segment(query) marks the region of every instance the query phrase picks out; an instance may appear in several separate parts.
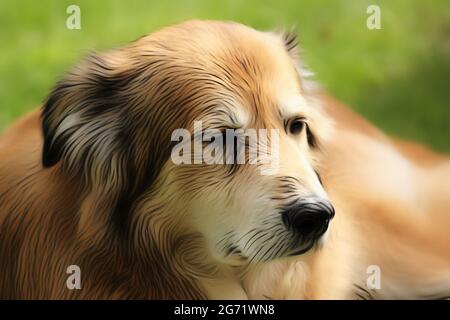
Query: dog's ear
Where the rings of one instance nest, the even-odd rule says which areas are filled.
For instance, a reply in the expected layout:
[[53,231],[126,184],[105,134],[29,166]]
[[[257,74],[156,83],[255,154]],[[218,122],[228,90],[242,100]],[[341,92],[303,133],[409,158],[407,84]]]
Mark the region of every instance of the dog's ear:
[[314,73],[305,66],[304,61],[300,58],[301,52],[297,33],[294,28],[289,31],[274,32],[281,40],[288,54],[291,58],[293,62],[304,88],[308,89],[312,89],[317,88],[317,84],[313,81]]
[[41,117],[44,141],[42,160],[43,166],[47,168],[62,160],[64,166],[70,170],[74,170],[82,166],[97,170],[112,170],[111,165],[121,157],[122,148],[126,141],[122,141],[125,136],[123,132],[124,128],[123,124],[124,120],[120,116],[123,111],[124,100],[123,89],[130,77],[126,71],[118,71],[113,56],[105,55],[93,55],[88,58],[56,85],[44,103]]
[[298,38],[296,33],[293,29],[289,31],[284,31],[280,33],[280,35],[282,39],[286,49],[291,56],[295,59],[299,58],[298,57]]
[[302,53],[297,34],[294,28],[289,31],[282,31],[275,32],[278,42],[282,44],[288,55],[291,59],[296,70],[302,89],[302,97],[307,100],[308,105],[313,106],[309,113],[309,118],[315,118],[317,121],[313,121],[316,125],[309,127],[308,132],[310,145],[315,147],[316,150],[320,150],[322,145],[323,145],[321,141],[325,141],[331,134],[333,125],[331,120],[327,117],[323,117],[323,108],[319,100],[316,95],[320,87],[314,80],[314,74],[305,64],[301,56]]
[[[173,84],[158,79],[166,65],[162,63],[154,63],[150,56],[147,60],[123,50],[117,50],[104,54],[90,56],[57,84],[44,103],[41,118],[44,142],[42,157],[43,167],[48,168],[58,163],[60,169],[82,182],[95,200],[93,208],[82,220],[86,224],[103,226],[111,221],[120,227],[124,225],[132,206],[137,198],[152,186],[162,167],[170,156],[171,147],[171,131],[182,124],[177,124],[178,112],[176,108],[164,108],[169,98],[165,95],[161,98],[159,92],[166,94],[169,90],[165,87]],[[111,214],[100,217],[99,210],[106,210]],[[171,124],[162,128],[158,124],[163,121]],[[102,230],[101,226],[95,229],[90,227],[89,230]],[[101,223],[91,222],[101,218]]]
[[[123,205],[132,195],[135,172],[132,156],[133,141],[131,131],[133,130],[128,109],[130,96],[129,87],[135,76],[131,65],[113,52],[100,55],[93,55],[84,60],[79,66],[65,76],[54,88],[44,103],[41,118],[44,142],[43,146],[42,161],[43,167],[48,168],[60,162],[60,168],[66,173],[85,183],[85,191],[90,191],[96,203],[92,202],[92,208],[83,213],[79,221],[84,221],[85,230],[99,230],[114,217],[99,213],[102,209],[111,212],[116,211],[118,224],[122,224],[129,208]],[[92,225],[101,226],[96,228]]]

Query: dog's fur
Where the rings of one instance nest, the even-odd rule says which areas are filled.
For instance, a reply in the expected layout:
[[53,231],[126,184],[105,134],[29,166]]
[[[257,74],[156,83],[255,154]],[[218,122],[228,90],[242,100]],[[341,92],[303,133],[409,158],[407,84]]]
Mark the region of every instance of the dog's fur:
[[[277,299],[370,298],[440,298],[450,296],[450,214],[450,160],[420,146],[389,138],[350,110],[314,88],[309,88],[297,56],[295,40],[291,35],[259,32],[238,24],[208,21],[191,21],[145,36],[125,48],[90,57],[58,83],[39,112],[35,111],[7,129],[0,140],[0,298],[104,299],[165,298],[273,298]],[[252,165],[233,166],[175,165],[169,160],[172,148],[171,133],[176,128],[191,128],[194,120],[201,119],[210,127],[284,128],[281,120],[297,115],[307,118],[307,127],[298,138],[282,133],[280,140],[280,171],[274,176],[264,176]],[[279,256],[270,249],[276,246],[287,254],[290,237],[286,230],[263,234],[254,251],[247,246],[252,230],[279,216],[279,207],[292,197],[312,194],[331,199],[337,214],[321,243],[301,256]],[[66,268],[76,264],[81,268],[82,290],[68,290]],[[381,270],[381,290],[370,290],[366,288],[367,267],[376,264]],[[323,189],[316,172],[322,176]]]

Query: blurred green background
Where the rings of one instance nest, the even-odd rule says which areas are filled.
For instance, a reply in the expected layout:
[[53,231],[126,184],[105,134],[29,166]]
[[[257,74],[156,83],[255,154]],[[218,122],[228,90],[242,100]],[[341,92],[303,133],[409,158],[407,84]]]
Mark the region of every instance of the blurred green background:
[[[277,0],[273,1],[255,0],[242,1],[238,0],[142,1],[131,0],[125,1],[25,1],[1,0],[0,8],[0,130],[23,113],[39,105],[57,79],[87,52],[121,46],[157,28],[191,18],[234,20],[263,30],[296,27],[303,50],[303,57],[309,67],[315,71],[317,80],[332,94],[352,107],[387,132],[396,136],[423,142],[443,152],[450,153],[450,0],[444,0],[368,0],[325,0]],[[66,25],[66,9],[71,3],[81,7],[81,30],[67,30]],[[375,3],[381,7],[381,30],[369,30],[366,26],[367,6]]]

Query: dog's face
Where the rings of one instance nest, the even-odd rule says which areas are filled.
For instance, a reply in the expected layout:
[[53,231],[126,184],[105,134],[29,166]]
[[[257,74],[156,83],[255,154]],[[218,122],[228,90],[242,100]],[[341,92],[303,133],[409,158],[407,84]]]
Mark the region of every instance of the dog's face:
[[[107,218],[127,229],[137,202],[148,199],[138,207],[150,216],[159,210],[156,226],[165,225],[172,238],[183,234],[196,233],[202,236],[212,256],[223,263],[235,265],[266,261],[302,253],[312,248],[325,232],[335,211],[328,201],[317,171],[321,140],[329,125],[308,98],[295,56],[293,39],[275,34],[259,32],[238,24],[196,21],[165,29],[140,39],[127,48],[91,58],[58,85],[48,99],[43,111],[44,145],[44,166],[51,166],[62,159],[64,169],[84,176],[91,189],[109,197],[112,215]],[[201,121],[201,134],[213,129],[222,133],[221,150],[225,164],[213,163],[190,156],[191,163],[175,163],[172,156],[177,142],[172,138],[177,129],[186,129],[195,137],[194,128],[197,121]],[[266,146],[269,155],[276,158],[276,164],[270,174],[264,174],[265,162],[259,158],[251,163],[249,148],[245,154],[245,163],[236,163],[236,152],[229,152],[227,129],[255,130],[258,138],[252,147]],[[260,138],[264,133],[260,129],[268,130],[266,139]],[[238,150],[237,143],[233,138],[234,151]],[[207,142],[199,143],[207,151]]]

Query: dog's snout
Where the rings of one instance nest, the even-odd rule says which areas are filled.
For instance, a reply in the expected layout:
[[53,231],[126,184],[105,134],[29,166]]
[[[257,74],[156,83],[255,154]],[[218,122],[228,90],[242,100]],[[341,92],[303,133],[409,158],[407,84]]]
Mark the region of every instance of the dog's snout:
[[335,212],[333,207],[330,202],[321,198],[312,197],[308,198],[304,198],[287,208],[283,213],[283,220],[286,226],[305,238],[317,238],[324,234],[328,227],[329,222],[334,216]]

